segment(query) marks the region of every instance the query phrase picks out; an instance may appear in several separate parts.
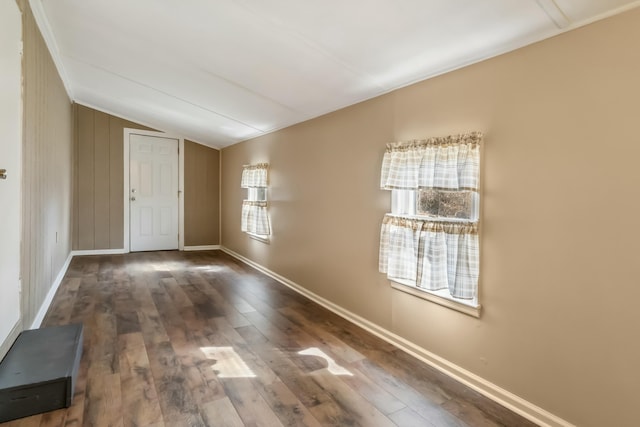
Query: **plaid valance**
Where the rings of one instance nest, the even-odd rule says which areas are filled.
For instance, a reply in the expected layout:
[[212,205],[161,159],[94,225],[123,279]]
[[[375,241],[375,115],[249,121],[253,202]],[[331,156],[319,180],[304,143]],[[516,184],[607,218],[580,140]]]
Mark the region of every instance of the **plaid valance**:
[[433,291],[447,288],[453,297],[472,300],[476,297],[479,272],[479,252],[477,223],[438,222],[409,218],[405,218],[387,214],[384,218],[382,226],[379,259],[379,271],[387,274],[388,278],[408,282],[417,287]]
[[268,179],[268,163],[258,163],[260,164],[248,165],[243,166],[243,170],[242,174],[241,185],[242,188],[257,187],[267,187]]
[[480,146],[483,136],[479,131],[471,133],[388,144],[383,160],[381,178],[381,188],[389,190],[399,189],[414,190],[422,188],[428,188],[448,190],[478,190],[480,154]]
[[270,235],[270,227],[267,209],[267,202],[263,201],[252,201],[244,200],[242,206],[241,227],[241,231],[258,235],[265,236]]

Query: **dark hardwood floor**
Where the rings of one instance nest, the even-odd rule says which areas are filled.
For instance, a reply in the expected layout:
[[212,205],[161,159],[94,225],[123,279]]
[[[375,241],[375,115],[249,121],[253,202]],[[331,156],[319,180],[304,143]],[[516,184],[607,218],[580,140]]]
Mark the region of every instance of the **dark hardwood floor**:
[[72,407],[5,423],[2,427],[105,426],[459,426],[532,426],[533,424],[255,270],[218,251],[195,252],[154,252],[74,258],[42,326],[83,323],[85,328],[83,355]]

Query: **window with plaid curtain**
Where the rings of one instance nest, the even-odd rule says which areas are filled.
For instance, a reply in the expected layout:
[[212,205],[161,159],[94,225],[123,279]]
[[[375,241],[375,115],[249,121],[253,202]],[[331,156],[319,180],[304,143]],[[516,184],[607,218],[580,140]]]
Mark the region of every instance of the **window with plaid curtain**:
[[[447,291],[447,295],[472,305],[476,305],[479,270],[478,217],[479,196],[478,192],[481,133],[472,133],[388,144],[383,160],[381,178],[381,188],[394,191],[394,201],[401,200],[411,206],[393,203],[393,211],[384,217],[381,232],[379,270],[391,280],[427,291]],[[415,197],[399,197],[395,193],[415,192]]]
[[270,230],[269,219],[267,210],[266,189],[268,185],[268,163],[262,163],[253,165],[244,165],[241,182],[241,188],[248,188],[248,199],[243,201],[241,220],[241,231],[264,238],[270,235]]

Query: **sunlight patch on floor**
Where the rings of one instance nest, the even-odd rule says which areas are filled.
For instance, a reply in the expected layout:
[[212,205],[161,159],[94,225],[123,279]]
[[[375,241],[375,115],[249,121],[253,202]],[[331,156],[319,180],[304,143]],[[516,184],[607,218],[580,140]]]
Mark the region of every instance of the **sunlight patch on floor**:
[[256,375],[235,351],[232,347],[200,347],[201,350],[207,358],[213,360],[214,362],[212,369],[219,378],[255,378]]
[[204,265],[206,266],[202,266],[192,267],[195,269],[200,271],[209,272],[221,272],[229,270],[227,267],[218,265]]
[[298,352],[299,356],[300,355],[314,356],[322,358],[327,362],[327,369],[330,373],[334,375],[338,375],[353,376],[351,372],[339,365],[330,357],[320,349],[316,347],[311,347],[309,348]]

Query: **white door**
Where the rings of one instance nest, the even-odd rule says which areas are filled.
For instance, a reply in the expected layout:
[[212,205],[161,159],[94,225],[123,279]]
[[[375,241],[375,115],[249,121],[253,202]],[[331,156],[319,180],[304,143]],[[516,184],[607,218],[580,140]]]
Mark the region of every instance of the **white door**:
[[20,239],[21,221],[20,217],[21,205],[21,129],[22,125],[21,100],[21,15],[15,1],[0,1],[0,169],[6,169],[6,173],[0,174],[0,346],[4,342],[12,330],[20,320]]
[[130,149],[130,186],[129,190],[130,224],[130,251],[136,251],[167,250],[178,249],[179,217],[178,156],[178,139],[143,135],[131,134],[129,139]]

